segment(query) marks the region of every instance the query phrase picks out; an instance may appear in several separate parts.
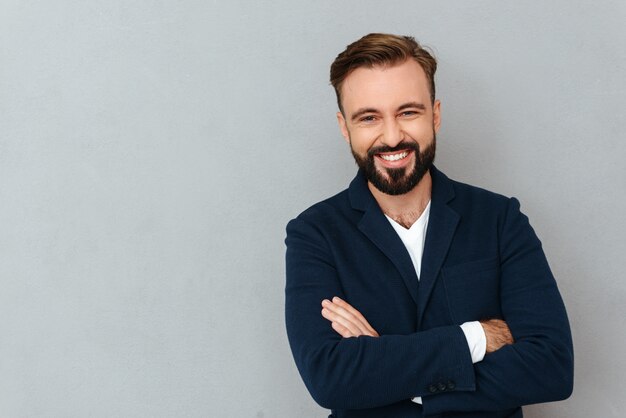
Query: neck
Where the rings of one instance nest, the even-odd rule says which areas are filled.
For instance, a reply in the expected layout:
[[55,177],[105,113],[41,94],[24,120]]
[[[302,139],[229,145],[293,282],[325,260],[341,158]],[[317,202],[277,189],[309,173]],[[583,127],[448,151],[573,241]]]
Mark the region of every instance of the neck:
[[383,212],[401,225],[408,229],[421,215],[431,198],[432,184],[431,172],[427,172],[417,185],[410,191],[406,194],[393,196],[381,192],[368,182],[368,187]]

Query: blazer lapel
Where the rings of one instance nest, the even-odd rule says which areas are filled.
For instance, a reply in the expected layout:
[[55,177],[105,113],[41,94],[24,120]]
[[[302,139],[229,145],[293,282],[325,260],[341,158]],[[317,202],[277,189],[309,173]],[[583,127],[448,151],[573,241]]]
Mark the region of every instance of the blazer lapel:
[[409,255],[403,243],[383,213],[367,187],[367,183],[360,171],[352,182],[349,189],[350,198],[353,208],[360,210],[365,212],[357,226],[377,247],[382,252],[389,258],[400,273],[409,293],[415,302],[418,303],[418,282],[415,270]]
[[460,217],[447,203],[454,198],[454,191],[450,180],[442,173],[433,167],[431,171],[433,182],[430,212],[422,261],[418,305],[418,330],[421,325],[423,315],[438,275],[451,243]]

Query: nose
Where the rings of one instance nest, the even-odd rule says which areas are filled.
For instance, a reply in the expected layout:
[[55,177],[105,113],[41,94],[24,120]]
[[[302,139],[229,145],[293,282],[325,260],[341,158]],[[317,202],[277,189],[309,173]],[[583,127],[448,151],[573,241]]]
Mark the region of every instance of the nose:
[[398,145],[404,138],[404,134],[401,128],[400,123],[395,119],[385,121],[383,128],[383,134],[381,140],[382,143],[390,147],[394,147]]

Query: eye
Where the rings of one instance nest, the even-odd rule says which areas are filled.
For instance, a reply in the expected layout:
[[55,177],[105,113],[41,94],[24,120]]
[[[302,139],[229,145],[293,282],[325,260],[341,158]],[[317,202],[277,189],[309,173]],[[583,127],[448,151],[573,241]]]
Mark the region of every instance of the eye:
[[375,121],[376,119],[376,117],[372,115],[366,115],[359,119],[360,122],[370,123]]
[[405,117],[409,117],[414,116],[418,114],[418,112],[411,110],[406,110],[408,111],[404,111],[399,115]]

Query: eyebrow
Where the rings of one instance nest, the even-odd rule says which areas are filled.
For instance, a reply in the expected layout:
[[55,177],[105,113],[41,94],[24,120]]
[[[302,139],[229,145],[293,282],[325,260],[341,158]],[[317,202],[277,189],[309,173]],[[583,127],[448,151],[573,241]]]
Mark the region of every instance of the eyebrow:
[[[374,108],[361,108],[352,114],[350,118],[353,122],[354,121],[364,114],[371,113],[375,113],[380,112]],[[416,108],[425,111],[426,107],[424,104],[416,102],[407,102],[398,107],[397,111],[401,111],[410,108]]]
[[378,111],[377,109],[373,108],[361,108],[351,115],[351,121],[355,122],[354,121],[364,114],[369,113],[377,113]]
[[424,104],[416,102],[409,102],[402,105],[398,108],[398,111],[404,110],[408,108],[417,108],[424,111],[426,110],[426,106]]

